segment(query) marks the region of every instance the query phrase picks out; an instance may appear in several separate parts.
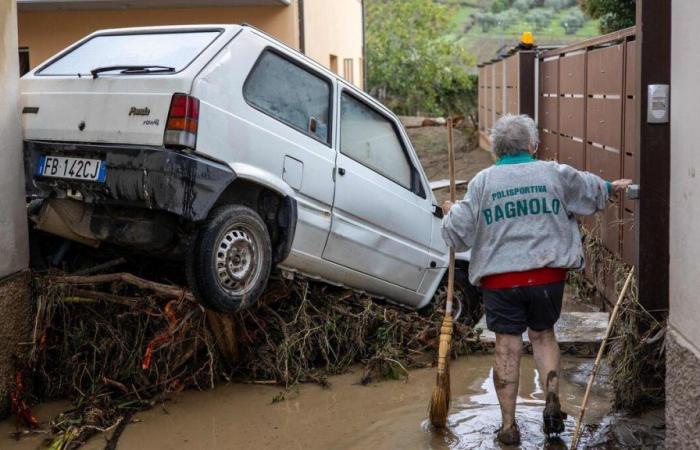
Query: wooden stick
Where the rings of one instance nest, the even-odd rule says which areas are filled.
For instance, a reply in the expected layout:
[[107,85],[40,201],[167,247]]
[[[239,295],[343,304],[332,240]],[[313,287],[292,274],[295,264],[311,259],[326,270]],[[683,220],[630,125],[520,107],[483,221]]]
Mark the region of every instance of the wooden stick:
[[154,282],[136,276],[130,273],[114,273],[112,274],[106,274],[87,276],[61,276],[49,277],[53,282],[65,284],[83,285],[96,284],[115,282],[121,282],[133,285],[142,289],[151,290],[163,296],[178,298],[182,297],[191,301],[195,301],[194,296],[188,291],[181,287]]
[[[453,118],[449,118],[447,122],[448,136],[448,167],[450,182],[450,201],[455,204],[456,200],[456,180],[454,158]],[[448,286],[446,310],[446,314],[452,315],[453,304],[455,265],[455,252],[453,248],[450,248],[449,261]]]
[[589,396],[603,356],[606,345],[615,323],[619,310],[633,277],[635,269],[633,267],[630,271],[611,314],[605,336],[600,347],[591,373],[588,381],[581,408],[576,424],[575,430],[570,448],[574,450],[577,448],[581,427],[586,410]]
[[[436,385],[433,391],[429,406],[429,418],[432,425],[439,429],[446,428],[451,392],[449,366],[449,358],[453,331],[452,312],[452,306],[454,289],[455,254],[454,249],[450,249],[450,259],[448,277],[448,288],[445,314],[440,331],[437,367]],[[454,163],[452,118],[447,120],[448,140],[448,149],[450,184],[450,192],[452,202],[456,201],[456,195]]]

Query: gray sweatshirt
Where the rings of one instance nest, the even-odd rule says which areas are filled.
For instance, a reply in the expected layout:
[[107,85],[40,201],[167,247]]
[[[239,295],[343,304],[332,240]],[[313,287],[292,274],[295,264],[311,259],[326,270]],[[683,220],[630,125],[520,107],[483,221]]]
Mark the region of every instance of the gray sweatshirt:
[[454,205],[442,221],[442,235],[447,245],[459,252],[472,248],[469,277],[472,284],[479,285],[482,278],[490,275],[531,270],[545,267],[579,269],[584,266],[583,251],[576,215],[590,215],[606,207],[611,184],[593,174],[577,170],[568,165],[535,160],[527,152],[516,156],[504,156],[495,165],[481,171],[470,181],[465,198]]

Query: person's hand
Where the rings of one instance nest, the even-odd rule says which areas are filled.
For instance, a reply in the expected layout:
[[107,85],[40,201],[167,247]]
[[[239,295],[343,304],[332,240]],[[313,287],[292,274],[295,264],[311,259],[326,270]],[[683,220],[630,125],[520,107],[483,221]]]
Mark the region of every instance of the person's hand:
[[624,191],[631,185],[633,181],[629,179],[620,179],[612,182],[613,190],[615,192]]
[[445,201],[442,205],[442,210],[445,215],[448,214],[453,205],[454,204],[450,201]]

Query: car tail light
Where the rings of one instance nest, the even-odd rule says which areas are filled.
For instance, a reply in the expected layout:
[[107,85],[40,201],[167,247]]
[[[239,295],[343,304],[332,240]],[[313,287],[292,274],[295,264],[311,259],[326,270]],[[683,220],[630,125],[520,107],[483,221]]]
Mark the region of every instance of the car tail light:
[[197,98],[184,94],[174,94],[172,98],[167,121],[164,139],[164,145],[168,147],[195,149],[197,134],[200,102]]

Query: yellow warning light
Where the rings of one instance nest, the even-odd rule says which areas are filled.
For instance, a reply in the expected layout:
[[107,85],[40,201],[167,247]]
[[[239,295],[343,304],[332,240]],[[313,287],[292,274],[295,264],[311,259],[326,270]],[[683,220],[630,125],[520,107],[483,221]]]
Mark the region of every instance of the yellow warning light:
[[521,42],[523,45],[528,46],[532,46],[534,43],[533,33],[528,31],[522,33]]

